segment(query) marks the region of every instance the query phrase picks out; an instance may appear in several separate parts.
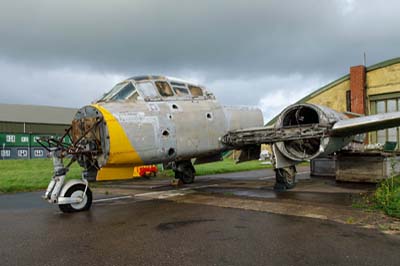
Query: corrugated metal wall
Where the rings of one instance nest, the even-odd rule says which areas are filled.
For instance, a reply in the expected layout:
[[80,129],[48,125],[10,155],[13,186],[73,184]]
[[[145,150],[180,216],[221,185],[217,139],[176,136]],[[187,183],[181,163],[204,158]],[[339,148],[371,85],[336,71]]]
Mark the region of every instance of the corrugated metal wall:
[[[46,149],[41,146],[37,141],[37,139],[43,136],[50,136],[54,138],[60,137],[62,135],[50,135],[28,134],[0,133],[0,159],[22,159],[41,158],[46,158],[48,153]],[[65,143],[70,144],[71,140],[69,138],[65,139]]]
[[43,158],[47,157],[47,150],[40,146],[36,141],[37,138],[41,136],[62,136],[70,125],[58,125],[42,124],[22,123],[4,122],[0,122],[0,160],[5,159],[22,159]]
[[44,124],[37,124],[27,123],[23,124],[25,123],[5,122],[0,122],[0,133],[22,133],[43,134],[64,134],[65,130],[71,125],[66,125]]

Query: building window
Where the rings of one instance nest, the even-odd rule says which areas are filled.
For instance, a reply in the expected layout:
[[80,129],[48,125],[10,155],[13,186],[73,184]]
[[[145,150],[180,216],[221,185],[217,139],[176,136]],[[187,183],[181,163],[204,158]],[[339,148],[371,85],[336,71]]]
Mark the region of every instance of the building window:
[[[371,101],[371,113],[373,114],[377,114],[393,112],[399,111],[400,101],[400,96],[399,98],[381,99],[373,101]],[[400,128],[396,127],[395,128],[391,128],[377,131],[377,132],[372,134],[372,142],[384,144],[387,141],[391,141],[399,143],[400,138],[399,133],[399,129]]]
[[6,158],[10,158],[11,156],[11,150],[9,149],[4,149],[4,147],[1,151],[1,157],[2,159]]
[[346,92],[346,110],[347,112],[351,112],[351,91],[349,90],[347,91]]

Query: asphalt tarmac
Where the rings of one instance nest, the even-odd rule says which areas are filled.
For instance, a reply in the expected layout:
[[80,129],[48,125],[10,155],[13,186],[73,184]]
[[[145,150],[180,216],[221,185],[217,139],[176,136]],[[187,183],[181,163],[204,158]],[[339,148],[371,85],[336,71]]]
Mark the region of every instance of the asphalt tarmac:
[[[399,265],[400,240],[398,236],[386,235],[375,229],[368,229],[324,220],[254,211],[237,208],[225,208],[200,204],[192,204],[166,200],[138,198],[134,197],[111,201],[97,201],[89,212],[69,214],[59,212],[57,207],[52,206],[41,200],[39,192],[0,195],[0,265],[239,265]],[[229,198],[222,197],[220,201],[229,201]]]

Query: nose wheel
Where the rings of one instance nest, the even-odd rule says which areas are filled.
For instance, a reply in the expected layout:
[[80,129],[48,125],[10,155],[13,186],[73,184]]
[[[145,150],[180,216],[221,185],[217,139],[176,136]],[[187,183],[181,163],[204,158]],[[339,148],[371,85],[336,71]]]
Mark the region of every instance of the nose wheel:
[[190,184],[194,182],[195,176],[195,170],[190,160],[186,161],[177,162],[175,163],[175,167],[173,167],[174,173],[175,171],[175,179],[178,179],[182,181],[182,183],[186,184]]
[[80,202],[74,203],[64,204],[60,204],[58,205],[60,210],[65,213],[70,213],[84,211],[89,210],[92,204],[92,193],[89,187],[84,186],[86,185],[81,184],[77,184],[70,187],[66,192],[64,197],[73,198],[78,198]]

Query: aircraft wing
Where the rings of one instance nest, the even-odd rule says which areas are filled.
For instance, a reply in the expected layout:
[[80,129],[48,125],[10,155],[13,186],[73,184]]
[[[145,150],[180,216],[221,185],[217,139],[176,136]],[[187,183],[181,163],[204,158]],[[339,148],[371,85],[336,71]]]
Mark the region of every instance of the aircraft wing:
[[349,136],[387,128],[396,127],[400,125],[400,112],[393,112],[391,113],[386,113],[361,117],[354,118],[342,120],[339,121],[334,124],[331,130],[331,135],[341,137]]
[[231,132],[222,137],[222,142],[228,145],[237,147],[242,146],[259,144],[263,143],[270,144],[283,141],[292,140],[306,139],[326,136],[337,137],[347,137],[359,134],[382,129],[400,126],[400,112],[395,112],[391,113],[387,113],[354,118],[340,120],[330,126],[322,126],[315,124],[294,126],[283,128],[274,128],[274,126],[253,128],[248,128]]
[[251,154],[250,149],[260,144],[272,144],[276,160],[276,168],[288,167],[302,161],[313,159],[321,155],[327,155],[339,150],[351,142],[355,136],[362,133],[400,126],[400,112],[387,113],[347,119],[344,115],[326,107],[309,104],[296,104],[286,108],[280,115],[274,127],[252,128],[233,131],[229,132],[221,138],[221,142],[229,146],[243,149],[245,154]]

